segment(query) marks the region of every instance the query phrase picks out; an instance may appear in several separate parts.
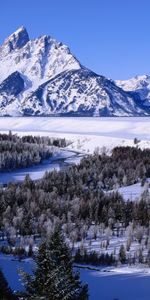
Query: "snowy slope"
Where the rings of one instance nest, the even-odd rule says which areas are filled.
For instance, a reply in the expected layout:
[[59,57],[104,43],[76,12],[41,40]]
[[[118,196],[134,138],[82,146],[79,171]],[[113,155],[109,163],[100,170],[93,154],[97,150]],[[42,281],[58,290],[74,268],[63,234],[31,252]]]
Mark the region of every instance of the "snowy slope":
[[128,80],[120,81],[122,80],[118,80],[117,79],[116,84],[126,91],[134,93],[134,94],[139,96],[139,97],[143,102],[144,105],[149,107],[150,105],[150,76],[146,75],[142,75],[144,76],[136,76]]
[[142,116],[150,114],[150,107],[145,105],[137,94],[125,91],[116,85],[113,81],[98,75],[84,67],[79,62],[70,51],[68,47],[57,41],[51,37],[45,35],[30,41],[27,31],[24,27],[20,27],[19,29],[8,37],[0,48],[0,115],[59,115],[94,116]]
[[143,111],[142,107],[136,105],[133,99],[128,95],[121,89],[115,85],[113,81],[109,80],[102,76],[100,76],[89,70],[84,68],[77,70],[72,70],[61,73],[52,79],[42,85],[34,92],[29,96],[26,97],[22,105],[23,109],[22,112],[27,115],[36,114],[64,114],[85,116],[107,116],[132,116],[133,114],[138,115],[143,115]]
[[[124,200],[126,201],[130,200],[132,201],[136,201],[140,200],[143,193],[146,189],[145,186],[141,186],[141,183],[137,183],[135,184],[123,187],[120,187],[109,192],[107,193],[112,193],[114,191],[116,192],[117,191],[122,195]],[[150,188],[148,188],[147,189],[150,193]]]

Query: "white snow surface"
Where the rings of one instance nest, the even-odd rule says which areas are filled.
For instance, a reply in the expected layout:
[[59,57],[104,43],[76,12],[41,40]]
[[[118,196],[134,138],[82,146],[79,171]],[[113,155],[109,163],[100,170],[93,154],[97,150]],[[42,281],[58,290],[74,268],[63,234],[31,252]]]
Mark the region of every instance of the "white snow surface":
[[[134,201],[138,201],[140,198],[142,194],[145,190],[145,186],[141,186],[141,183],[137,183],[135,184],[123,187],[119,187],[119,188],[109,192],[107,193],[110,193],[114,191],[118,191],[123,197],[124,200],[127,201],[129,200]],[[150,188],[147,189],[150,194]]]

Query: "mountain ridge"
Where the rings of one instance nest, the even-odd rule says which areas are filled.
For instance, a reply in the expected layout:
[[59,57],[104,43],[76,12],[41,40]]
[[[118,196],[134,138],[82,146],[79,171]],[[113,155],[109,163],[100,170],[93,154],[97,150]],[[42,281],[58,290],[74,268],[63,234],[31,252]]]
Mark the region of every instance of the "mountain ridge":
[[26,115],[47,115],[51,116],[60,115],[91,116],[144,116],[150,114],[150,96],[148,102],[140,96],[145,94],[136,90],[139,89],[134,89],[132,83],[132,89],[128,88],[130,84],[119,81],[114,81],[103,76],[95,73],[82,65],[78,60],[71,52],[69,48],[51,37],[46,35],[41,36],[35,39],[30,39],[26,29],[22,26],[15,32],[8,37],[0,47],[0,116],[11,115],[9,116]]

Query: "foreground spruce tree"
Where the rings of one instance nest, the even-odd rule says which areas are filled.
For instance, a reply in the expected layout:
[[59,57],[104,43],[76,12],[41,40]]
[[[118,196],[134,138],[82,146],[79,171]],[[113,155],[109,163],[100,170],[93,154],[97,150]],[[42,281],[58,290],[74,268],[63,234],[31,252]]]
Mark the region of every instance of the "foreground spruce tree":
[[4,276],[2,271],[0,269],[0,299],[3,300],[13,300],[17,299],[13,294],[11,290],[8,285],[7,281]]
[[122,264],[126,263],[126,251],[124,245],[121,245],[119,252],[119,257],[120,261]]
[[70,252],[64,241],[63,237],[59,229],[56,229],[49,239],[41,244],[36,261],[37,266],[33,276],[27,275],[23,277],[26,279],[27,297],[28,299],[49,300],[88,300],[88,292],[87,285],[82,285],[79,278],[79,274],[75,274],[73,270],[72,260]]

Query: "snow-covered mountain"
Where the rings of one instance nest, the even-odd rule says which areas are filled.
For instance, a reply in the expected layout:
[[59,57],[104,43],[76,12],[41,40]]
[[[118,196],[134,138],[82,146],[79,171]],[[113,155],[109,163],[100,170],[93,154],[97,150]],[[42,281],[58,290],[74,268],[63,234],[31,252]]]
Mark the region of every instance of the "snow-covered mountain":
[[136,76],[128,80],[120,81],[122,80],[118,80],[117,79],[116,84],[126,91],[131,92],[136,95],[138,95],[143,102],[143,105],[148,106],[150,106],[150,76],[146,75],[142,75],[144,76]]
[[[133,114],[133,111],[136,115],[138,114],[142,114],[142,108],[136,104],[132,97],[115,85],[113,81],[111,81],[104,77],[96,74],[89,70],[82,68],[77,70],[73,70],[65,71],[43,84],[35,91],[30,95],[24,99],[24,102],[22,102],[22,108],[21,112],[26,115],[29,114],[29,115],[38,113],[38,114],[42,113],[49,115],[53,114],[58,115],[64,114],[62,115],[95,116],[110,116],[114,115],[121,116],[129,116]],[[34,106],[31,104],[34,103]]]
[[140,94],[135,91],[127,90],[123,85],[123,91],[121,82],[116,83],[122,87],[117,86],[115,82],[102,76],[98,75],[84,67],[80,63],[70,51],[68,47],[57,41],[49,36],[44,35],[36,39],[30,40],[27,32],[25,28],[21,27],[6,39],[0,49],[0,115],[65,115],[88,116],[119,116],[148,115],[150,112],[150,107],[145,104],[145,99],[141,98]]

